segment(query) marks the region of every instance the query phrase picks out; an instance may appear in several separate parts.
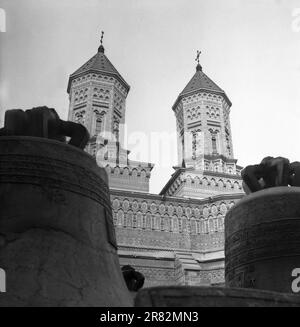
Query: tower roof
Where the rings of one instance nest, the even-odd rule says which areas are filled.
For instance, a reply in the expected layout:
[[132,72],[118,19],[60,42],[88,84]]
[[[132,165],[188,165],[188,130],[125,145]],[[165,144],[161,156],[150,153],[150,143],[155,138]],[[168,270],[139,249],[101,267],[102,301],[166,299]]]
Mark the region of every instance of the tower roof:
[[102,44],[98,47],[98,52],[90,59],[83,65],[72,74],[70,75],[67,92],[69,93],[71,85],[71,81],[75,78],[84,74],[92,72],[102,73],[107,75],[111,75],[117,78],[123,85],[126,89],[128,93],[130,87],[126,82],[121,75],[106,56],[104,53],[104,48]]
[[205,74],[202,70],[202,66],[198,63],[196,67],[196,71],[192,78],[188,83],[181,93],[179,95],[173,107],[173,108],[177,105],[178,101],[184,97],[192,94],[199,91],[203,91],[215,93],[223,95],[230,105],[231,105],[231,103],[226,94],[224,90],[223,90]]

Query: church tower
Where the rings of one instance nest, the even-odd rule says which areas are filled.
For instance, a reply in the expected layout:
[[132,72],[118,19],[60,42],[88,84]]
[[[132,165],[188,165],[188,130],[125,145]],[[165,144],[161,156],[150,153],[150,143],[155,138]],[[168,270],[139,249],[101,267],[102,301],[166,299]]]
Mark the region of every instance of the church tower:
[[95,142],[98,135],[105,136],[111,140],[119,141],[119,128],[120,124],[124,124],[125,120],[126,98],[129,91],[130,87],[122,77],[106,56],[102,42],[103,38],[103,33],[101,39],[101,43],[96,54],[82,66],[73,73],[69,78],[68,89],[70,103],[69,110],[69,120],[83,124],[89,131],[91,138],[87,151],[94,156],[96,151]]
[[102,31],[100,45],[96,54],[89,60],[72,74],[70,74],[67,91],[69,95],[69,120],[82,124],[86,127],[90,134],[90,140],[85,150],[90,154],[96,158],[98,164],[106,168],[109,178],[109,184],[110,188],[136,191],[149,192],[149,183],[150,175],[153,165],[149,163],[131,161],[128,157],[130,152],[122,147],[123,141],[123,137],[122,133],[125,122],[126,100],[130,87],[105,54],[105,50],[103,44],[103,33]]
[[198,52],[197,59],[198,62],[195,74],[177,98],[172,108],[176,116],[177,128],[177,138],[178,156],[179,162],[172,177],[162,191],[162,195],[172,195],[195,198],[203,198],[215,195],[234,192],[239,193],[242,191],[240,172],[242,168],[238,166],[233,154],[232,137],[230,123],[230,115],[231,103],[225,92],[204,73],[202,67],[199,62],[199,56],[200,52]]

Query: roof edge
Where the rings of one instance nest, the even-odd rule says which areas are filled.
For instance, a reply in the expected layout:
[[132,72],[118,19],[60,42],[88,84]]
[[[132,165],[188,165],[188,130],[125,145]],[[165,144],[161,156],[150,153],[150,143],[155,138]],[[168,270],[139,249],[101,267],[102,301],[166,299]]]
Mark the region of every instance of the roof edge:
[[219,201],[225,200],[240,199],[245,197],[245,193],[226,193],[210,196],[200,199],[192,198],[177,196],[168,196],[160,194],[146,193],[145,192],[125,190],[111,189],[110,192],[111,195],[120,196],[124,197],[127,196],[133,196],[141,198],[145,198],[154,200],[169,201],[178,203],[178,202],[182,203],[199,205],[203,205],[214,202]]
[[232,102],[229,99],[225,92],[226,91],[216,91],[203,88],[201,88],[196,90],[182,94],[179,95],[176,100],[172,107],[173,112],[182,98],[183,100],[183,98],[197,93],[203,91],[215,94],[222,95],[230,107],[232,106]]
[[69,76],[68,84],[67,88],[67,92],[69,95],[71,86],[71,81],[75,78],[83,76],[89,73],[104,73],[109,76],[112,76],[119,80],[124,86],[127,92],[127,94],[130,90],[130,86],[124,79],[121,75],[116,73],[107,72],[100,70],[96,70],[92,69],[78,74],[74,74],[74,73]]
[[160,192],[159,195],[163,196],[165,195],[167,191],[173,183],[176,178],[182,173],[180,172],[184,172],[186,169],[181,167],[179,168],[176,169],[176,170],[171,176],[163,188]]

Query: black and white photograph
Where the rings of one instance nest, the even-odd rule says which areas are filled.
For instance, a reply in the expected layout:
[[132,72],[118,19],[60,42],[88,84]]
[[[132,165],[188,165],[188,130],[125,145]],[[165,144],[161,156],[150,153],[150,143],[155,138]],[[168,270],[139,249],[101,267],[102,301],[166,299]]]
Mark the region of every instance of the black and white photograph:
[[300,0],[0,0],[0,307],[98,307],[96,325],[106,323],[117,326],[166,322],[199,325],[203,308],[242,307],[300,307],[300,146]]

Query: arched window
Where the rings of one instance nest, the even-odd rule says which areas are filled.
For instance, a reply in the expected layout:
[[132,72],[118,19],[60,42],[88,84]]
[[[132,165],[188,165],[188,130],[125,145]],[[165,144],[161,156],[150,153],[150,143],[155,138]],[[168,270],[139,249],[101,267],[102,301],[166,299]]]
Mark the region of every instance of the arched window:
[[132,211],[128,211],[130,212],[127,212],[126,219],[127,217],[126,222],[126,226],[128,227],[132,227],[132,219],[133,215]]
[[95,129],[95,135],[99,135],[101,131],[102,125],[102,119],[99,117],[96,118]]
[[179,230],[178,220],[176,216],[173,218],[173,230],[174,232],[178,232]]
[[197,134],[198,133],[194,132],[192,134],[193,139],[192,144],[192,153],[193,151],[192,159],[195,160],[196,160],[196,156],[197,144]]
[[122,226],[123,224],[124,216],[124,212],[121,210],[119,210],[117,214],[117,226]]
[[158,215],[156,215],[155,222],[155,228],[156,230],[160,230],[161,226],[161,217]]
[[194,218],[191,218],[190,223],[190,230],[191,234],[198,234],[200,231],[200,222]]
[[94,113],[94,135],[97,136],[100,134],[103,128],[103,119],[105,112],[100,113],[98,110],[95,110]]
[[181,234],[182,231],[182,222],[181,218],[178,218],[178,229]]
[[147,213],[146,216],[146,227],[145,225],[146,229],[151,229],[151,217],[152,217],[151,213]]
[[136,215],[133,215],[132,219],[133,217],[132,222],[132,227],[135,228],[137,227],[137,219]]
[[216,134],[212,135],[212,148],[213,154],[218,154],[217,145],[216,135],[214,135]]
[[143,216],[141,212],[139,212],[136,214],[137,220],[137,228],[140,228],[140,230],[143,226],[142,227],[143,223]]

